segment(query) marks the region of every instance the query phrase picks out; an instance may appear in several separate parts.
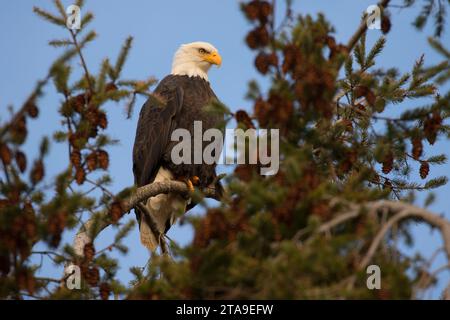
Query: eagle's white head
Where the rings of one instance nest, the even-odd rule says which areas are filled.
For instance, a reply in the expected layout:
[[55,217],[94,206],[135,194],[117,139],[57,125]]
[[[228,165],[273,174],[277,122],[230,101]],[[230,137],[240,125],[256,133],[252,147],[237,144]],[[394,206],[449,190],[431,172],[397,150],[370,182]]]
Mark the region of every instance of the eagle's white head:
[[179,75],[198,76],[208,81],[207,73],[210,67],[214,64],[221,66],[221,57],[215,47],[209,43],[205,42],[193,42],[191,43],[181,45],[174,56],[171,73],[174,75]]

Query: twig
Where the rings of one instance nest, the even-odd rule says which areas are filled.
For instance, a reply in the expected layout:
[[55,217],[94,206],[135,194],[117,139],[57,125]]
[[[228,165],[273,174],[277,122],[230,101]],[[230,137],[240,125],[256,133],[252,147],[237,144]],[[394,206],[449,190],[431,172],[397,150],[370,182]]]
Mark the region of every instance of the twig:
[[22,106],[14,115],[12,119],[0,129],[0,139],[8,132],[10,128],[14,126],[25,114],[27,112],[28,102],[30,101],[34,101],[40,94],[40,92],[43,86],[49,81],[51,75],[47,75],[43,80],[38,81],[37,85],[33,91]]
[[45,277],[35,277],[36,280],[41,281],[51,282],[60,284],[62,281],[62,279],[58,279]]
[[85,77],[91,93],[93,93],[93,89],[94,89],[91,81],[89,72],[84,57],[82,53],[81,48],[78,43],[76,36],[76,34],[73,30],[69,29],[71,35],[73,40],[73,43],[76,48],[81,61],[81,63],[85,73]]

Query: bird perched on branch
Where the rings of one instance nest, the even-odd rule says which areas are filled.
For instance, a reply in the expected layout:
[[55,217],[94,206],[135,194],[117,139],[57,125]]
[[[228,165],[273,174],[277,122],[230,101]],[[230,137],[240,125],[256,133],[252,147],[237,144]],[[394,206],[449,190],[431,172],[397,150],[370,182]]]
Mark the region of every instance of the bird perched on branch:
[[[221,57],[215,47],[205,42],[195,42],[181,45],[174,56],[171,74],[165,77],[159,84],[152,95],[143,106],[140,112],[133,150],[133,170],[135,183],[138,187],[154,182],[173,180],[180,180],[185,182],[192,192],[195,185],[203,189],[216,181],[215,163],[211,164],[194,164],[192,153],[190,164],[174,164],[171,158],[171,152],[176,142],[171,141],[171,133],[178,128],[187,129],[193,137],[194,121],[202,121],[202,131],[212,128],[217,128],[223,120],[223,116],[205,111],[205,107],[218,100],[210,86],[207,74],[212,65],[221,65]],[[168,193],[149,198],[145,204],[146,213],[139,209],[135,210],[140,229],[140,238],[143,245],[153,251],[159,246],[161,238],[175,222],[177,218],[195,205],[191,200],[179,194],[173,193]],[[216,187],[221,190],[219,181]],[[152,216],[149,221],[148,214]],[[194,148],[192,140],[192,152]]]

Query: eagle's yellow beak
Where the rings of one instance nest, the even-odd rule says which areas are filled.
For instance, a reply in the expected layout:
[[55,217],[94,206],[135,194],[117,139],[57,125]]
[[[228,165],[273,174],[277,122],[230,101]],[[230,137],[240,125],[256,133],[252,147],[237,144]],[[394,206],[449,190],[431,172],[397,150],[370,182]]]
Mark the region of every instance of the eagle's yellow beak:
[[204,55],[204,60],[212,64],[216,64],[216,65],[220,66],[222,62],[222,59],[218,52],[215,51]]

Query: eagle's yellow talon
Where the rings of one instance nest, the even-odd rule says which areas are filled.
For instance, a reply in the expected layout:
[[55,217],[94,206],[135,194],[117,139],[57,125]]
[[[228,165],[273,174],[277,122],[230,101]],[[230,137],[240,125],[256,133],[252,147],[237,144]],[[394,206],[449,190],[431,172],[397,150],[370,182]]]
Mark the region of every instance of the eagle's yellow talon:
[[184,181],[186,184],[188,188],[189,192],[194,192],[194,186],[191,180],[189,179],[185,179]]
[[194,176],[190,179],[193,185],[198,185],[200,181],[199,177],[198,176]]

